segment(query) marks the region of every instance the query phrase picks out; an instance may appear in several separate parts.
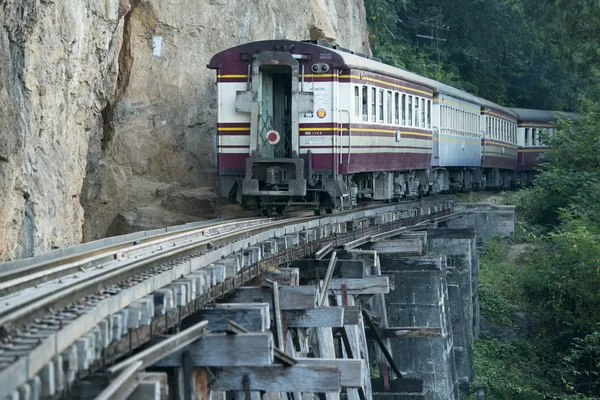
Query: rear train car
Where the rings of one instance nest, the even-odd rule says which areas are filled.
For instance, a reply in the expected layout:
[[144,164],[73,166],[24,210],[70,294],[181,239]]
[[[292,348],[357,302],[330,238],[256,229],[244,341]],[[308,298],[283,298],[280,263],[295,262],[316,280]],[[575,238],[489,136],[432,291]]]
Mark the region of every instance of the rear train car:
[[289,205],[310,205],[320,213],[354,206],[361,199],[390,200],[427,193],[431,185],[429,173],[432,150],[432,110],[433,90],[429,80],[365,57],[320,43],[273,40],[246,44],[223,51],[212,58],[209,67],[217,70],[218,107],[217,139],[219,195],[229,195],[243,205],[260,208],[266,213],[283,212]]

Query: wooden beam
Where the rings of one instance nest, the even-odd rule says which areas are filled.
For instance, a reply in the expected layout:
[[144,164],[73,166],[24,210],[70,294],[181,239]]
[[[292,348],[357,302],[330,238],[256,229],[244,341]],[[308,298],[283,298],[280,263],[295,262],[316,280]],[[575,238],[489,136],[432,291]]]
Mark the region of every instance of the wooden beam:
[[224,368],[216,373],[216,378],[212,385],[212,390],[223,391],[243,391],[244,387],[242,377],[247,376],[248,387],[250,391],[281,392],[313,392],[318,393],[337,392],[341,391],[340,370],[337,366],[329,365],[298,365],[286,367],[277,365],[263,367],[250,367]]
[[341,376],[341,386],[346,387],[357,388],[363,385],[365,377],[363,374],[363,359],[357,359],[321,358],[296,358],[297,365],[302,366],[327,365],[334,365],[340,368]]
[[141,360],[142,364],[140,369],[144,369],[173,352],[181,349],[203,337],[206,333],[207,320],[199,323],[150,347],[143,351],[108,369],[108,372],[115,373]]
[[164,367],[181,367],[181,362],[182,352],[186,350],[190,352],[190,361],[192,367],[222,367],[255,366],[267,366],[273,363],[273,347],[272,335],[269,333],[249,333],[245,334],[232,335],[222,334],[209,334],[199,340],[176,352],[170,354],[154,364],[155,366]]
[[346,250],[353,249],[357,247],[361,246],[371,241],[371,236],[366,236],[357,239],[353,241],[347,243],[342,246]]
[[[264,307],[234,308],[207,308],[198,311],[200,319],[208,321],[207,329],[214,333],[226,331],[228,321],[232,321],[241,326],[250,332],[263,332],[270,329],[269,304],[263,303]],[[244,304],[240,304],[242,307]]]
[[136,361],[125,368],[99,395],[94,398],[97,400],[126,400],[136,387],[136,376],[138,372],[143,365],[143,361]]
[[265,284],[267,280],[278,282],[280,286],[299,286],[299,272],[298,268],[280,268],[274,271],[265,270],[261,270],[260,279],[261,286]]
[[334,279],[331,281],[330,288],[336,291],[341,291],[341,285],[345,283],[347,285],[348,295],[365,295],[372,294],[389,293],[390,287],[390,280],[388,276],[373,276],[368,278],[358,279]]
[[315,258],[319,260],[325,257],[329,252],[333,250],[333,244],[331,243],[329,243],[314,253]]
[[344,314],[344,307],[322,307],[317,309],[301,310],[290,310],[283,312],[283,315],[287,317],[288,324],[288,328],[303,328],[326,327],[339,327],[343,326]]
[[[280,306],[281,310],[292,310],[317,308],[317,301],[318,287],[315,285],[305,285],[301,286],[279,286],[280,300]],[[272,305],[272,289],[268,287],[252,286],[237,288],[235,292],[228,298],[231,303],[251,303],[255,302],[268,303]]]
[[[379,328],[377,329],[379,333],[382,338],[419,337],[438,337],[442,336],[442,329],[439,327],[392,327],[388,328]],[[367,336],[372,337],[375,335],[370,328],[366,332]]]

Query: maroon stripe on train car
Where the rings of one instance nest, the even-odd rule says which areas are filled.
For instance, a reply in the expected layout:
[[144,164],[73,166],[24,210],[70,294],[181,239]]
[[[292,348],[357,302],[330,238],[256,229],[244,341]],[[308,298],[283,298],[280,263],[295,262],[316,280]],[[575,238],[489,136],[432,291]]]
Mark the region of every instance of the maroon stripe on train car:
[[[342,146],[342,152],[347,152],[350,147],[353,151],[357,149],[409,149],[430,150],[433,148],[429,147],[409,146],[396,146],[392,145],[388,146],[374,145],[359,145],[355,146]],[[300,148],[303,149],[317,149],[321,148],[330,149],[334,146],[330,145],[301,145]],[[339,150],[340,146],[339,145],[334,147]],[[403,154],[402,152],[397,154]]]
[[[546,151],[551,148],[547,147],[548,148],[543,148],[538,151],[533,151],[523,152],[521,150],[518,154],[517,171],[524,171],[535,170],[539,167],[540,161],[539,157],[546,152]],[[521,146],[519,149],[520,150],[524,149]]]
[[[342,155],[342,162],[338,167],[338,173],[355,173],[375,171],[404,170],[417,169],[426,169],[430,167],[431,153],[406,153],[402,154],[388,153],[378,153],[374,154],[368,153],[352,153],[350,159],[350,163],[347,165],[348,157],[347,153]],[[335,158],[330,154],[312,154],[312,166],[314,170],[332,170],[334,163],[338,163],[339,157],[337,154]],[[300,158],[307,159],[307,154],[302,154]]]
[[348,155],[344,154],[342,157],[342,164],[340,164],[340,173],[356,173],[368,171],[383,171],[398,170],[421,169],[425,169],[429,168],[431,159],[431,152],[426,153],[405,153],[401,154],[391,153],[357,153],[359,154],[352,153],[350,157],[350,164],[346,164]]
[[237,83],[245,83],[247,82],[247,78],[235,78],[221,77],[217,77],[217,82],[220,83],[232,83],[230,82]]
[[250,122],[234,122],[232,123],[222,122],[217,124],[218,127],[244,127],[249,128],[250,126]]
[[504,169],[515,170],[517,166],[517,157],[509,158],[498,157],[487,155],[480,165],[485,168],[497,168]]
[[249,155],[249,153],[218,153],[218,171],[228,170],[235,169],[240,169],[243,171],[245,168],[245,160]]

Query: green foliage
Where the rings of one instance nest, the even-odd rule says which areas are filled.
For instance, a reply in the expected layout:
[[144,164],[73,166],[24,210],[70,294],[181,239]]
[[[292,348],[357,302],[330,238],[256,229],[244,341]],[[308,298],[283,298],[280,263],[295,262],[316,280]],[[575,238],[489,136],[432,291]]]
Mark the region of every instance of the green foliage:
[[458,87],[495,102],[510,106],[559,110],[573,109],[577,104],[577,95],[582,94],[591,98],[600,80],[600,45],[597,39],[600,35],[600,7],[597,1],[539,0],[405,0],[398,2],[394,0],[364,0],[371,33],[371,41],[375,55],[390,63]]
[[600,311],[600,236],[594,233],[578,220],[568,220],[557,230],[548,234],[525,260],[524,268],[528,274],[523,286],[531,303],[535,308],[535,312],[542,324],[545,334],[552,337],[557,351],[564,352],[576,337],[582,337],[594,330],[600,321],[599,309]]
[[535,201],[538,205],[538,222],[545,223],[556,223],[562,209],[574,216],[588,219],[596,225],[600,225],[600,169],[600,104],[583,99],[581,117],[570,120],[559,120],[556,135],[545,139],[553,149],[544,155],[541,172],[535,179],[536,192]]
[[480,281],[479,291],[481,310],[481,314],[491,322],[497,324],[509,326],[513,326],[515,316],[519,309],[520,300],[522,296],[519,282],[521,271],[511,259],[509,244],[498,240],[491,240],[486,242],[481,252],[479,277]]
[[485,389],[486,399],[493,400],[503,400],[507,399],[520,400],[530,400],[559,398],[560,387],[552,384],[551,380],[546,375],[547,361],[539,357],[539,353],[532,342],[520,339],[503,341],[492,339],[481,339],[476,342],[473,348],[473,357],[475,372],[477,379],[473,386],[483,385]]
[[600,331],[596,331],[582,338],[575,338],[571,344],[568,355],[563,360],[567,370],[563,379],[567,388],[572,391],[586,395],[591,395],[600,393]]

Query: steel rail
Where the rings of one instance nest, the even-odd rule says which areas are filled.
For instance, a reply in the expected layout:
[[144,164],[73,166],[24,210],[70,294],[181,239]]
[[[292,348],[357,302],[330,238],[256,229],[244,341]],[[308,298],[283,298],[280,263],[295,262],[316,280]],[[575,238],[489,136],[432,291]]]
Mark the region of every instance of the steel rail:
[[[242,231],[228,232],[209,237],[204,237],[196,241],[188,242],[151,256],[134,261],[127,265],[117,264],[96,271],[95,275],[81,279],[79,282],[74,282],[63,289],[49,294],[43,293],[37,295],[28,293],[21,302],[17,302],[0,310],[0,326],[5,326],[9,324],[22,325],[21,320],[26,317],[30,320],[38,316],[37,310],[57,309],[107,286],[108,282],[115,283],[126,279],[137,274],[143,269],[149,269],[153,266],[186,252],[196,251],[200,247],[219,241],[227,240],[232,241],[240,236],[252,234],[267,229],[272,229],[278,226],[300,221],[308,218],[306,217],[274,221],[269,219],[263,224],[251,226]],[[317,219],[318,217],[307,217],[311,219]]]
[[26,268],[0,273],[0,296],[5,296],[26,288],[42,284],[46,282],[76,273],[103,266],[114,261],[118,254],[128,254],[132,256],[154,251],[158,247],[173,246],[176,241],[192,240],[197,237],[208,238],[204,234],[217,227],[232,230],[238,229],[240,226],[256,224],[273,220],[268,218],[245,218],[227,222],[217,222],[204,226],[191,228],[149,237],[131,242],[111,245],[57,260],[36,264]]

